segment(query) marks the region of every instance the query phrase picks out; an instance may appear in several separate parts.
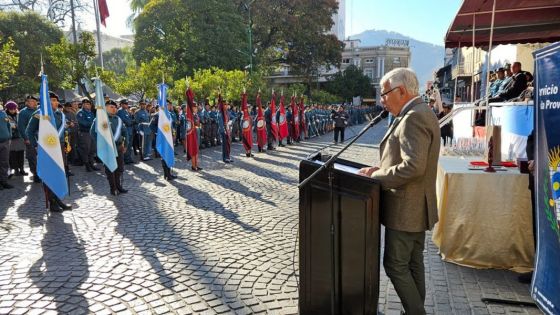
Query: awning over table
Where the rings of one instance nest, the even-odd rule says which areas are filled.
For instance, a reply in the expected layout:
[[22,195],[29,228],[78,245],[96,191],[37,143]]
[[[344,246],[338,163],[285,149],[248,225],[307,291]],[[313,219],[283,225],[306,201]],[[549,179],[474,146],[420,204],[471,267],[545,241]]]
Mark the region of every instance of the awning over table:
[[[493,46],[501,44],[531,43],[542,42],[554,42],[560,40],[560,0],[496,0],[496,4],[494,20]],[[475,37],[474,44],[478,47],[487,47],[489,43],[493,6],[494,0],[464,0],[458,12],[445,37],[445,48],[472,46],[473,40],[473,23],[475,30]]]

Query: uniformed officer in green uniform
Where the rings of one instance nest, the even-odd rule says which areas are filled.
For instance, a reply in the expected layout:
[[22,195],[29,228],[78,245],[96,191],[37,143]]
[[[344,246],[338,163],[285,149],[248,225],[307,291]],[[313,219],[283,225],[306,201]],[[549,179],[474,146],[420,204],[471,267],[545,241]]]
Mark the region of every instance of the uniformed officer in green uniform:
[[[113,135],[113,140],[117,149],[117,167],[113,173],[105,166],[105,172],[109,183],[111,195],[115,195],[128,192],[128,190],[124,189],[121,182],[122,176],[124,169],[124,154],[126,151],[129,139],[127,138],[128,134],[125,129],[126,127],[122,121],[117,115],[117,105],[115,101],[111,100],[106,102],[106,108],[108,116],[108,122],[109,126],[102,126],[102,128],[107,127],[111,128]],[[97,138],[96,127],[95,128],[96,123],[95,119],[91,127],[90,132],[91,136],[95,139]]]
[[[49,92],[50,99],[52,108],[56,123],[56,129],[58,130],[65,170],[68,172],[66,152],[64,148],[64,140],[66,124],[66,119],[64,114],[60,111],[58,111],[59,99],[58,95],[52,92]],[[36,110],[33,114],[26,129],[26,135],[36,153],[37,151],[39,126],[40,114],[40,110]],[[48,201],[49,201],[49,208],[51,212],[60,212],[64,210],[70,210],[71,206],[63,203],[45,184],[45,189]]]
[[37,153],[35,149],[27,137],[26,129],[31,118],[37,107],[38,98],[32,95],[28,95],[26,99],[26,107],[18,113],[18,124],[17,124],[20,135],[24,138],[24,142],[26,147],[25,152],[26,158],[29,165],[30,171],[33,175],[33,180],[36,184],[42,182],[36,174],[37,157]]

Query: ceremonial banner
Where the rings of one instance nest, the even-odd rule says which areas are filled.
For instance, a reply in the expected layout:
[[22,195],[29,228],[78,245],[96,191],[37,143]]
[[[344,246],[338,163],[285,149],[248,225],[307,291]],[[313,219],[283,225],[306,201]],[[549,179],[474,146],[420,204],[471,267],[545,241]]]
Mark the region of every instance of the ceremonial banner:
[[252,133],[252,124],[251,117],[249,114],[247,103],[247,94],[243,92],[242,97],[242,124],[243,146],[247,151],[252,149],[253,142]]
[[167,90],[168,86],[163,83],[158,86],[158,102],[159,106],[158,117],[158,130],[156,140],[156,148],[168,167],[170,168],[174,166],[174,149],[172,131],[172,119],[167,107]]
[[300,127],[300,135],[303,134],[306,139],[308,137],[307,132],[307,125],[305,115],[305,111],[304,100],[303,95],[300,99],[299,107]]
[[291,99],[290,107],[292,108],[292,115],[293,119],[291,129],[292,127],[292,139],[294,140],[298,140],[299,138],[300,123],[298,111],[298,107],[295,101],[295,96],[292,96]]
[[274,93],[273,92],[270,104],[271,122],[271,126],[270,126],[272,133],[272,135],[275,141],[278,141],[279,136],[278,123],[277,125],[276,114],[276,106],[275,102],[276,98],[276,94]]
[[534,172],[535,177],[536,213],[538,244],[535,262],[535,268],[531,288],[532,296],[541,310],[547,314],[560,314],[560,192],[560,80],[560,42],[534,52],[536,74],[535,79],[536,83],[534,93],[535,97],[536,127],[536,150],[535,160],[536,164]]
[[192,108],[196,106],[194,102],[194,94],[191,88],[189,87],[186,93],[187,98],[186,115],[185,114],[186,120],[186,140],[185,138],[187,149],[187,162],[193,157],[197,157],[199,148],[197,131],[195,126]]
[[49,95],[48,82],[46,74],[41,74],[40,99],[40,112],[38,136],[37,159],[37,174],[46,186],[58,197],[62,199],[68,194],[68,188],[63,159],[60,138],[64,132],[65,126],[65,116],[62,114],[63,119],[60,127],[57,131],[56,121]]
[[264,118],[264,114],[263,112],[260,94],[259,92],[256,99],[257,109],[256,125],[257,129],[256,131],[257,135],[257,141],[259,148],[263,148],[267,143],[266,124]]
[[113,134],[109,124],[108,116],[106,111],[105,102],[103,97],[102,82],[99,78],[95,78],[95,85],[96,96],[95,100],[96,116],[95,122],[96,138],[97,156],[108,169],[113,173],[117,168],[117,155],[118,155],[114,140],[119,140],[117,139],[113,139]]
[[280,112],[278,124],[279,126],[279,132],[280,140],[284,139],[285,138],[289,135],[288,125],[287,125],[285,108],[284,103],[284,97],[285,96],[281,95],[280,102],[280,107],[279,112]]

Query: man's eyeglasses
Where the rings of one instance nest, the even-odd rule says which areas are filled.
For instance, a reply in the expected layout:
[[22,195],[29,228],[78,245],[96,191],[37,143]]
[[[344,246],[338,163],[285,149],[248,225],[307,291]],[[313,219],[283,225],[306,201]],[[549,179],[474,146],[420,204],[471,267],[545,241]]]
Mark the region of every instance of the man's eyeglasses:
[[380,97],[383,97],[387,95],[394,90],[400,87],[398,86],[396,87],[395,87],[388,91],[381,94],[380,93]]

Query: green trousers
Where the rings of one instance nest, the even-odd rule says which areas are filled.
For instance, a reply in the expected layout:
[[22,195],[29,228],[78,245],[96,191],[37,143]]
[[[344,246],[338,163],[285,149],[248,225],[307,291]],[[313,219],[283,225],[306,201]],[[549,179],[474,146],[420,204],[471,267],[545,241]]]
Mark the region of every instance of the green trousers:
[[385,230],[385,246],[383,263],[385,270],[393,285],[400,299],[406,315],[422,315],[427,314],[424,307],[425,295],[425,281],[423,255],[425,236],[425,232],[407,232],[394,230],[387,228]]

